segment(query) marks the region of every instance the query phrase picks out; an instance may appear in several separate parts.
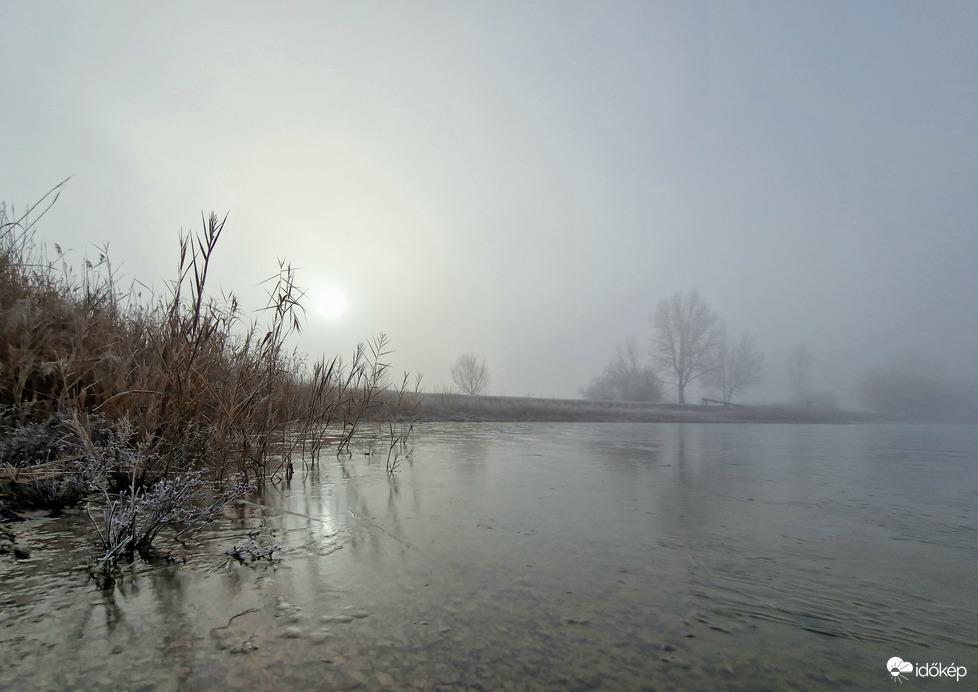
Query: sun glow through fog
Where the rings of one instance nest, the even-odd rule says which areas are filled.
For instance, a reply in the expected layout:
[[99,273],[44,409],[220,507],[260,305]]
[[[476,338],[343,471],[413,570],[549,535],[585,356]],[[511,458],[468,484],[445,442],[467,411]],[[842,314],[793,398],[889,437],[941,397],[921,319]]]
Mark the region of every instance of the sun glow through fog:
[[347,303],[345,296],[342,291],[336,288],[322,288],[311,291],[310,296],[310,306],[312,311],[317,315],[323,318],[331,320],[341,318],[346,311]]

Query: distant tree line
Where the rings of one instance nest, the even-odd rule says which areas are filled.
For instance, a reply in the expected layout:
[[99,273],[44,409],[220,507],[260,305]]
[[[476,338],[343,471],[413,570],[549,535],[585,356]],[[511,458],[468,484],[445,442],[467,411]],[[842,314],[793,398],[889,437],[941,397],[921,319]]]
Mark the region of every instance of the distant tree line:
[[663,383],[675,385],[679,403],[686,403],[686,387],[699,380],[722,401],[731,401],[736,394],[760,383],[764,369],[764,356],[757,351],[754,338],[745,332],[737,340],[731,340],[723,322],[696,291],[675,294],[670,299],[659,302],[652,316],[653,336],[648,354],[652,362],[646,366],[640,359],[638,346],[631,340],[621,347],[602,373],[581,390],[583,398],[647,402],[663,400]]
[[896,420],[955,422],[978,422],[978,383],[952,377],[945,366],[935,359],[918,352],[898,354],[885,365],[868,369],[859,385],[859,400],[864,407],[885,417]]
[[[727,402],[760,383],[764,373],[764,355],[757,349],[754,337],[747,332],[731,339],[721,317],[694,291],[684,293],[678,292],[658,303],[651,317],[653,332],[645,360],[640,345],[632,338],[617,348],[615,355],[600,374],[580,390],[584,399],[653,402],[664,400],[665,385],[674,386],[678,403],[686,403],[687,388],[698,382],[711,397]],[[892,420],[950,422],[978,422],[978,382],[952,375],[940,361],[921,353],[904,353],[894,357],[886,364],[868,369],[858,385],[859,401],[865,409]],[[794,406],[815,410],[833,409],[837,407],[835,394],[812,388],[813,355],[803,343],[794,348],[788,356],[787,371]]]

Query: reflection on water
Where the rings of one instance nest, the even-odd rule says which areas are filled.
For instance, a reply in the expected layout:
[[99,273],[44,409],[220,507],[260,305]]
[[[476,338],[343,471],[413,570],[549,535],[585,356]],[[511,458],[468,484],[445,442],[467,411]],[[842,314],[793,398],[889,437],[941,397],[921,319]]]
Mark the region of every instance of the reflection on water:
[[[888,658],[961,665],[978,670],[978,608],[972,583],[978,564],[978,431],[975,427],[652,424],[455,424],[426,426],[418,435],[414,453],[392,480],[368,455],[324,461],[228,510],[220,525],[195,545],[188,564],[147,570],[107,595],[68,568],[85,560],[86,517],[81,513],[16,527],[33,551],[30,561],[0,563],[0,689],[471,689],[863,689],[889,683]],[[273,567],[229,565],[222,553],[257,526],[273,531],[283,559]]]

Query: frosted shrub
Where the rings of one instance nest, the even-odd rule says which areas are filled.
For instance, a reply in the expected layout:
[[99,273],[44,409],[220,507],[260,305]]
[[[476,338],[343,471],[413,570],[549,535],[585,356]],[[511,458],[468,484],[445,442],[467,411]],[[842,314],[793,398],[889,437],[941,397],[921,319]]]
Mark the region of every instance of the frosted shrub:
[[103,490],[104,503],[100,517],[94,516],[89,506],[88,514],[97,532],[97,542],[102,554],[92,560],[91,571],[97,582],[104,586],[110,585],[118,574],[117,565],[122,560],[132,561],[137,553],[144,557],[149,555],[154,541],[164,529],[171,528],[174,532],[173,538],[178,539],[194,534],[212,521],[226,504],[244,495],[248,486],[239,482],[219,490],[200,472],[188,472],[157,481],[150,487],[137,487],[134,474],[130,488],[115,498]]
[[[29,422],[29,406],[19,413],[10,408],[0,409],[0,498],[12,507],[46,508],[55,512],[78,503],[97,484],[102,473],[102,461],[79,435],[71,412],[60,412],[39,423]],[[96,439],[103,435],[104,422],[95,419],[93,423]]]

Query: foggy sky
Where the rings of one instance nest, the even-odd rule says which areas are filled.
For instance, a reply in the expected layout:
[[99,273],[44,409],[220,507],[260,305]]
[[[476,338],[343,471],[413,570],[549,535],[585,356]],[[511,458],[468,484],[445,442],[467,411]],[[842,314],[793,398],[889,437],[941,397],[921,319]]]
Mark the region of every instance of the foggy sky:
[[[697,288],[735,333],[752,331],[768,362],[765,383],[746,398],[769,402],[790,398],[785,364],[791,348],[804,343],[815,358],[811,385],[852,404],[861,373],[900,351],[921,349],[974,378],[978,370],[978,4],[972,2],[560,2],[0,3],[4,39],[0,44],[0,199],[23,208],[65,177],[74,176],[41,227],[41,237],[83,255],[104,242],[125,273],[160,288],[175,275],[178,231],[199,227],[201,212],[231,212],[214,267],[214,289],[233,290],[249,308],[262,307],[260,281],[276,272],[278,256],[292,261],[314,300],[300,348],[310,354],[351,352],[355,343],[381,331],[391,335],[395,368],[422,372],[429,390],[445,384],[455,356],[471,350],[486,358],[495,394],[575,397],[629,336],[649,344],[654,306],[675,292]],[[331,300],[339,293],[347,305],[338,318]]]

